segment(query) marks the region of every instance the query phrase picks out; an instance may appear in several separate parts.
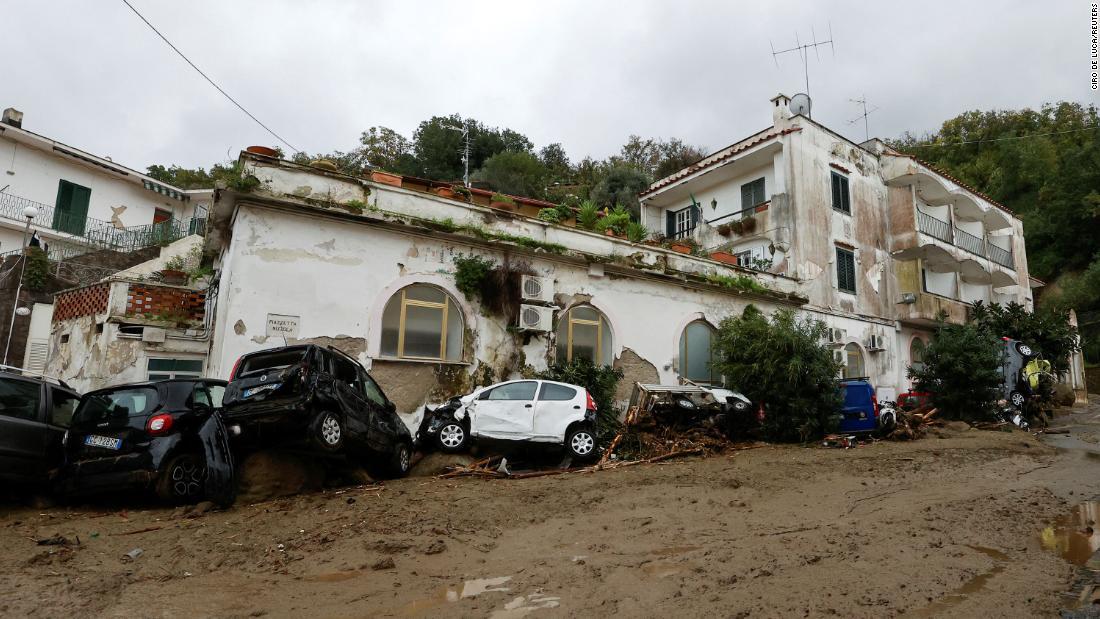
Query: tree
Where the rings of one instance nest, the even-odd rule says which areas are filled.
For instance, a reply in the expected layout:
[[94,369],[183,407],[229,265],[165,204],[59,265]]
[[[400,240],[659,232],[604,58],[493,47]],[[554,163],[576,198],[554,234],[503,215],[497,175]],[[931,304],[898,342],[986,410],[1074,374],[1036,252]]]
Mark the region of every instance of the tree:
[[706,156],[705,148],[687,144],[676,138],[673,138],[666,142],[658,143],[659,160],[652,174],[653,178],[658,179],[668,176],[702,159]]
[[640,206],[638,194],[648,188],[651,179],[644,173],[626,164],[611,168],[606,175],[590,190],[590,198],[603,208],[612,208],[618,205],[622,205],[630,212],[633,219],[638,221]]
[[361,148],[364,160],[370,166],[397,173],[412,173],[416,168],[416,162],[412,152],[412,142],[399,133],[389,128],[376,126],[362,133],[360,138]]
[[984,325],[972,323],[958,325],[941,323],[923,352],[923,367],[908,367],[908,376],[915,381],[917,391],[930,392],[932,402],[941,412],[944,417],[972,420],[990,419],[994,411],[994,405],[1001,394],[1003,380],[1000,371],[1004,353],[1003,341]]
[[539,157],[547,172],[549,183],[567,183],[572,175],[572,167],[566,152],[560,143],[554,143],[543,147],[539,152]]
[[487,182],[493,190],[503,193],[536,198],[543,198],[546,184],[547,170],[539,158],[528,152],[503,151],[490,157],[473,176],[475,180]]
[[426,121],[421,122],[413,136],[412,151],[415,158],[415,174],[436,180],[453,180],[461,178],[464,172],[463,156],[465,149],[462,128],[469,129],[470,149],[469,170],[480,169],[489,157],[504,151],[529,152],[534,146],[526,136],[512,130],[487,127],[473,119],[463,119],[458,113],[446,117],[436,116]]
[[740,317],[729,317],[720,324],[715,341],[716,367],[732,387],[736,388],[753,401],[764,405],[765,413],[760,429],[765,439],[779,441],[807,441],[816,439],[835,429],[840,405],[839,376],[840,366],[833,358],[831,350],[823,344],[826,327],[821,321],[797,318],[793,311],[785,309],[777,310],[769,321],[756,307],[749,305]]
[[214,177],[203,168],[186,168],[176,165],[166,166],[156,164],[146,167],[146,174],[155,179],[182,189],[193,189],[210,188],[214,186]]

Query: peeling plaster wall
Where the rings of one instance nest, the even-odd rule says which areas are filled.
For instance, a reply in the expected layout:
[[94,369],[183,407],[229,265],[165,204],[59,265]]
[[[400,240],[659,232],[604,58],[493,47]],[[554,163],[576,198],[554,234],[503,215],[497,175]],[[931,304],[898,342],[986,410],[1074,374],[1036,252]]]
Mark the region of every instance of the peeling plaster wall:
[[[485,315],[479,304],[468,300],[454,288],[453,259],[460,254],[482,254],[503,261],[505,249],[489,251],[470,244],[388,230],[360,222],[327,218],[241,203],[236,216],[231,246],[221,260],[233,268],[224,270],[208,374],[224,379],[240,354],[284,344],[283,339],[265,336],[267,313],[300,316],[298,341],[327,342],[332,337],[356,344],[350,351],[369,368],[403,413],[412,413],[425,402],[466,391],[473,386],[521,376],[523,371],[544,370],[555,349],[553,333],[515,333],[497,317]],[[701,313],[713,324],[744,309],[748,302],[738,295],[699,290],[665,282],[612,275],[590,276],[587,265],[566,263],[560,259],[509,256],[513,262],[525,262],[535,274],[553,279],[554,289],[566,303],[587,301],[605,313],[612,328],[614,356],[638,380],[676,382],[675,364],[681,325],[691,316]],[[403,287],[418,282],[439,286],[451,294],[464,314],[467,330],[465,358],[461,365],[383,359],[379,353],[381,317],[386,301]],[[774,304],[755,301],[765,311],[775,310]],[[520,225],[507,232],[522,234]]]

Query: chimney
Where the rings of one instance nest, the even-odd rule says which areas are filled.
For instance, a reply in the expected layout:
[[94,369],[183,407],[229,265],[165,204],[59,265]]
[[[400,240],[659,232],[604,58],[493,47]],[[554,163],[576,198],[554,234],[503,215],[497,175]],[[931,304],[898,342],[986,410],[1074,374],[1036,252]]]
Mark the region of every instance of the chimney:
[[23,116],[23,113],[15,109],[9,107],[3,111],[2,119],[0,122],[17,128],[21,128]]
[[772,105],[773,124],[778,127],[782,124],[786,125],[782,121],[790,118],[790,111],[789,106],[790,102],[790,98],[781,93],[771,99]]

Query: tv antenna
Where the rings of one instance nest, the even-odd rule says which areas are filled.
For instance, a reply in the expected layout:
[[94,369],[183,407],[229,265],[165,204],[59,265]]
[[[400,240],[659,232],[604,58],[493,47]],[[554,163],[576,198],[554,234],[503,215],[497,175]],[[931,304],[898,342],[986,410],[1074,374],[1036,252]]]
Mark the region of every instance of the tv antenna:
[[835,58],[835,49],[831,29],[831,23],[830,21],[828,39],[820,41],[816,40],[816,34],[811,27],[811,33],[812,41],[805,44],[801,43],[796,32],[795,37],[796,41],[796,45],[791,48],[776,51],[773,44],[769,41],[772,50],[773,60],[779,68],[777,56],[792,52],[798,52],[803,64],[806,90],[806,94],[810,95],[809,82],[809,53],[812,48],[817,59],[820,60],[818,47],[828,45]]
[[868,110],[866,96],[864,95],[859,99],[850,99],[851,102],[862,106],[863,114],[848,121],[849,126],[862,119],[865,127],[865,141],[869,139],[869,131],[868,116],[879,109],[877,105]]
[[458,131],[462,133],[464,143],[464,147],[462,152],[464,167],[464,186],[468,188],[470,186],[469,177],[469,163],[470,141],[470,130],[468,122],[464,122],[462,127],[451,125],[444,125],[444,128],[451,130]]

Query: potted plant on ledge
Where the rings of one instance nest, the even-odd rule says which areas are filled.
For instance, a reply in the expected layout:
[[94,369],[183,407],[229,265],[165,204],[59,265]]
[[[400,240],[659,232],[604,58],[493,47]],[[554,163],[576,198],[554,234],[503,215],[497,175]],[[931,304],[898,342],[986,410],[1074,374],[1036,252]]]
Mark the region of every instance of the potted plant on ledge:
[[491,198],[491,202],[490,207],[511,211],[515,210],[516,204],[512,197],[499,193],[494,193]]

